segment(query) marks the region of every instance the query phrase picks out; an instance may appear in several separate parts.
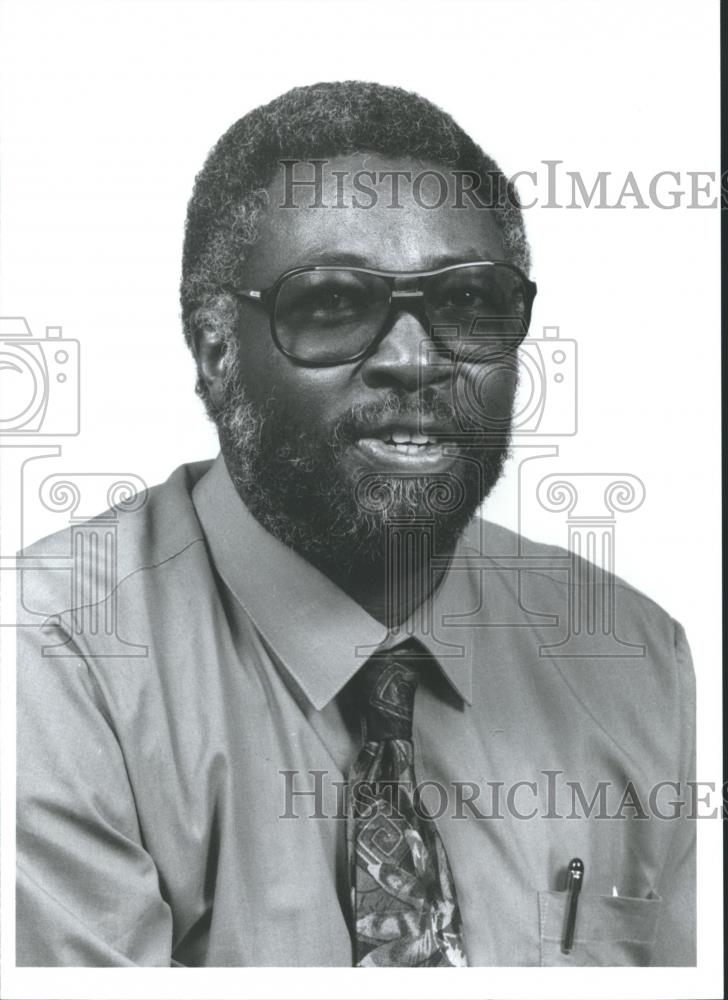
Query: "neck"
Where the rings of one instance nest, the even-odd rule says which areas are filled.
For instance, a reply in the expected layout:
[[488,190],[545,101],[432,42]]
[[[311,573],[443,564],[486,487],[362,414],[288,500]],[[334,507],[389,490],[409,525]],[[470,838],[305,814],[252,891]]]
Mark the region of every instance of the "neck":
[[372,526],[344,505],[344,513],[328,522],[325,516],[312,523],[310,506],[301,517],[300,500],[296,516],[287,503],[274,504],[259,482],[252,479],[245,466],[230,460],[226,453],[226,461],[239,496],[250,512],[266,530],[321,571],[375,619],[391,629],[403,624],[436,590],[446,572],[457,542],[476,510],[477,503],[463,505],[457,512],[434,518],[430,516],[425,524],[410,518]]
[[424,538],[405,531],[402,535],[392,534],[386,559],[364,565],[344,566],[314,559],[314,564],[350,597],[374,618],[390,629],[402,624],[435,592],[447,570],[454,547],[446,553],[439,552],[436,561],[431,557],[430,548]]

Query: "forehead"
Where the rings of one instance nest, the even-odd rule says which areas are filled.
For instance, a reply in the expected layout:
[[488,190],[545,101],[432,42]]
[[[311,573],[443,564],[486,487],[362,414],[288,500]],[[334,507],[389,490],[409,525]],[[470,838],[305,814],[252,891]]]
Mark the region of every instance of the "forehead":
[[326,162],[286,161],[281,164],[269,188],[269,207],[259,227],[259,236],[247,259],[245,270],[251,283],[268,284],[289,268],[319,263],[348,263],[388,270],[424,270],[452,262],[476,259],[505,259],[505,250],[494,210],[473,205],[464,190],[472,183],[451,169],[421,160],[390,158],[368,152],[328,158]]

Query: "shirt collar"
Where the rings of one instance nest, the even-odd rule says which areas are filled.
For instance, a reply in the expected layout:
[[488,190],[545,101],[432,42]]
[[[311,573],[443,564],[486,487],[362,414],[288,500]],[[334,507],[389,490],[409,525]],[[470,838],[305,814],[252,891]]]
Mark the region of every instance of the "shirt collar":
[[253,516],[237,494],[221,454],[193,490],[192,499],[218,573],[317,711],[331,701],[377,649],[388,647],[411,637],[419,640],[439,664],[448,681],[469,704],[472,699],[472,640],[469,629],[463,628],[462,615],[473,608],[474,592],[472,573],[468,571],[468,547],[461,543],[435,595],[421,606],[405,624],[390,632],[309,562],[275,538]]

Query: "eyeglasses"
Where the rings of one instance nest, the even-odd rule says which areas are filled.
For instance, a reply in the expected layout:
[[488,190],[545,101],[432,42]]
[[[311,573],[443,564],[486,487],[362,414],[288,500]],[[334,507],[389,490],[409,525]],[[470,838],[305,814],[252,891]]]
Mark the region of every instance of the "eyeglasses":
[[526,336],[537,287],[515,266],[499,260],[456,264],[425,272],[390,272],[358,267],[323,265],[297,268],[282,274],[272,286],[264,289],[228,289],[233,293],[262,305],[268,312],[272,337],[279,351],[303,366],[323,367],[355,362],[369,354],[389,328],[393,311],[404,309],[420,318],[436,345],[450,349],[464,338],[469,361],[486,362],[515,350]]

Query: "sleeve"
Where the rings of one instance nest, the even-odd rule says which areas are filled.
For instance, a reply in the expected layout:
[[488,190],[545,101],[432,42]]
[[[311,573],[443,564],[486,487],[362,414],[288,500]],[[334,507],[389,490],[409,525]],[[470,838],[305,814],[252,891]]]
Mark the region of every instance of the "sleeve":
[[696,727],[695,704],[695,682],[691,654],[683,628],[679,623],[675,623],[675,655],[680,706],[681,746],[681,773],[678,777],[682,790],[682,808],[676,820],[660,820],[674,825],[671,842],[658,890],[663,903],[651,965],[656,966],[696,966],[696,820],[693,815],[690,785],[695,779],[695,743]]
[[58,626],[18,629],[17,736],[17,841],[16,960],[18,966],[170,966],[172,939],[172,912],[162,896],[156,866],[144,847],[124,758],[99,687],[82,656],[43,657],[43,646],[59,642]]

